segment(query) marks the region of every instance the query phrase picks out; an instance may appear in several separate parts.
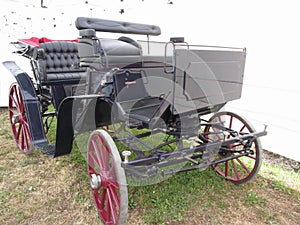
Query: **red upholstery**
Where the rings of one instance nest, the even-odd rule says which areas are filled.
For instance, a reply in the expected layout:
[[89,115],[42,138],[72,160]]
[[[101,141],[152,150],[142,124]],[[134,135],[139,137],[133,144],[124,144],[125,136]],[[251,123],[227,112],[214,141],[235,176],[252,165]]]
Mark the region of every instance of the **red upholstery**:
[[[32,37],[28,39],[19,39],[20,42],[30,45],[34,47],[39,48],[41,43],[52,42],[56,42],[61,40],[53,40],[45,37],[39,38],[36,37]],[[74,40],[62,40],[60,41],[67,42],[78,42],[78,40],[76,39]]]

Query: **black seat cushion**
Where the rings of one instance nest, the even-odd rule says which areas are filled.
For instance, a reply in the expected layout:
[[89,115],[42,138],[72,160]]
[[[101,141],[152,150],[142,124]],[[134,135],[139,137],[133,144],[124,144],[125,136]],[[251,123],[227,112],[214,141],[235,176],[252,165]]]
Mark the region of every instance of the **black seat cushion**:
[[47,81],[61,81],[78,80],[85,80],[86,76],[86,72],[67,72],[65,73],[49,73],[47,76]]

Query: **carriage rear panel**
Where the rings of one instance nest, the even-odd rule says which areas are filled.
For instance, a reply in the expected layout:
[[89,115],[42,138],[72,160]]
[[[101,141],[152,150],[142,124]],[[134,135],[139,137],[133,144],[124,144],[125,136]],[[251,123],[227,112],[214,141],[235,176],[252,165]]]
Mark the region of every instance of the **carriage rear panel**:
[[191,110],[195,108],[200,109],[210,107],[228,102],[240,98],[242,90],[246,53],[243,51],[201,50],[175,49],[175,62],[176,68],[175,72],[174,99],[174,105],[178,113],[183,113]]

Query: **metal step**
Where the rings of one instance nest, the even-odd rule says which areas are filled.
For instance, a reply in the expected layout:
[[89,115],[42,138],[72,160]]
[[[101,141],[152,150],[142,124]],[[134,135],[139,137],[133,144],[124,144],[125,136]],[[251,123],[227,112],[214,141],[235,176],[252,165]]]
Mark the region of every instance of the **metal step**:
[[49,145],[45,146],[41,148],[39,148],[41,152],[47,155],[52,158],[54,158],[55,152],[55,145]]

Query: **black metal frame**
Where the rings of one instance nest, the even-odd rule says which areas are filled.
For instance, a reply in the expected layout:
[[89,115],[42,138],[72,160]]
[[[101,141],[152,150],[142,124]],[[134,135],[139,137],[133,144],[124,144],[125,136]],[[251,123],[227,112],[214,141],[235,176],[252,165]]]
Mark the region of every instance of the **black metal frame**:
[[[198,133],[197,146],[184,147],[180,147],[178,150],[166,151],[159,150],[165,146],[169,146],[174,143],[179,143],[192,137],[195,134],[185,135],[184,137],[180,137],[180,131],[164,131],[157,129],[158,130],[148,131],[135,135],[131,134],[127,129],[125,123],[123,123],[120,129],[129,135],[126,137],[118,137],[118,134],[114,138],[115,141],[120,141],[132,150],[138,156],[134,159],[122,163],[122,167],[124,168],[128,175],[132,175],[141,178],[148,178],[157,176],[159,171],[161,171],[161,175],[165,176],[174,174],[180,172],[184,172],[199,169],[203,169],[209,166],[228,161],[234,159],[253,154],[253,152],[250,147],[255,139],[266,135],[267,133],[266,128],[264,131],[246,134],[235,131],[225,127],[218,123],[209,123],[208,121],[202,120],[205,122],[200,126],[212,126],[222,131],[218,133],[223,135],[223,131],[228,132],[232,138],[225,140],[211,141],[204,137],[212,133]],[[154,147],[150,146],[141,139],[161,132],[173,137],[173,140],[163,142]],[[163,169],[177,164],[188,163],[193,164],[189,166],[175,170],[165,171]],[[151,154],[147,157],[140,149],[136,147],[135,143],[139,143],[145,146]],[[237,142],[243,146],[243,150],[233,150],[227,147]],[[240,153],[236,155],[228,154],[228,156],[221,159],[211,160],[215,155],[220,154],[225,156],[228,153]]]

